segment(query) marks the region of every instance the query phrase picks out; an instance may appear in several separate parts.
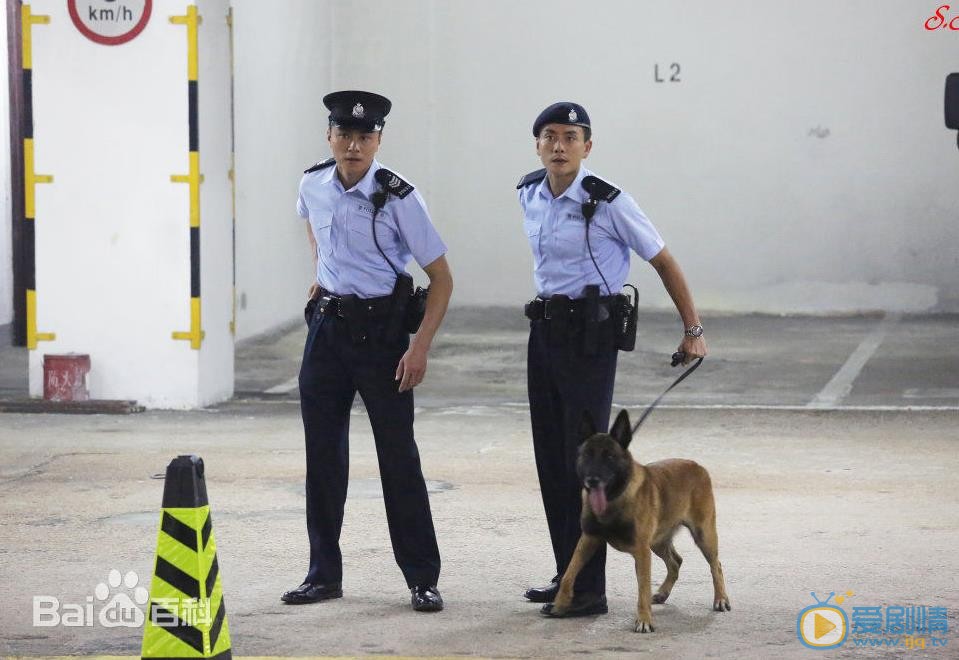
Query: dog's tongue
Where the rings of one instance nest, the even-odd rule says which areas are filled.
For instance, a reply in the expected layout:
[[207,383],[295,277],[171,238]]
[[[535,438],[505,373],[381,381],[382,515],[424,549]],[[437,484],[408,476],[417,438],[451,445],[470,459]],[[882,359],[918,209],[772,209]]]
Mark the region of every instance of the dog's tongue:
[[597,515],[602,515],[605,511],[607,507],[607,501],[604,488],[594,488],[588,490],[588,500],[593,513]]

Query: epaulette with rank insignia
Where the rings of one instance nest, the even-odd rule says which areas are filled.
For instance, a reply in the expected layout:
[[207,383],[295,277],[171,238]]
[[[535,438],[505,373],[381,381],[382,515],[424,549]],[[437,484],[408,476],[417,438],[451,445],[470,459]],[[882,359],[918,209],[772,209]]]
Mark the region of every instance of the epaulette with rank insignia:
[[535,183],[538,183],[546,177],[547,170],[544,168],[530,173],[521,178],[521,179],[515,188],[520,189]]
[[317,163],[312,166],[304,171],[304,174],[306,174],[321,170],[329,167],[335,164],[335,158],[330,158],[328,159]]
[[613,202],[622,191],[608,182],[594,175],[587,175],[582,181],[582,187],[590,194],[591,198],[609,203]]
[[407,196],[415,189],[413,185],[407,182],[390,170],[382,167],[374,173],[375,180],[389,193],[403,200]]

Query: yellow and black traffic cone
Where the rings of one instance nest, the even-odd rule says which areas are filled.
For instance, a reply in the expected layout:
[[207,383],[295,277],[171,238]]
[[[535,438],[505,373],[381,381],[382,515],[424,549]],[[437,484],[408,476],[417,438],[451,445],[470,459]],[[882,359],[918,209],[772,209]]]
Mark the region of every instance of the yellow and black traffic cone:
[[231,659],[231,644],[223,599],[202,459],[193,455],[181,455],[167,466],[154,571],[150,589],[150,607],[146,617],[141,655],[144,660],[199,658]]

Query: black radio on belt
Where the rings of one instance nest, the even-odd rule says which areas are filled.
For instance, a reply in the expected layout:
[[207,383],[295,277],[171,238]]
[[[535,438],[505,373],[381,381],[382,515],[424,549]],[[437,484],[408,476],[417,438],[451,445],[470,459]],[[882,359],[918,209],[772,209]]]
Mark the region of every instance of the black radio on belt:
[[[587,288],[587,298],[572,300],[565,296],[554,296],[547,299],[537,298],[526,303],[524,313],[527,318],[533,321],[551,320],[558,315],[564,318],[570,317],[579,322],[596,322],[606,320],[602,313],[604,308],[600,305],[590,305],[590,293],[595,297],[597,287],[592,285]],[[612,298],[610,304],[610,315],[616,325],[615,340],[617,350],[634,351],[638,324],[638,290],[633,285],[627,284],[624,286],[633,290],[632,299],[628,294],[620,293]],[[587,339],[587,345],[595,343]]]
[[427,299],[429,292],[429,287],[425,288],[418,286],[410,297],[406,309],[406,329],[410,334],[417,332],[425,315]]
[[617,325],[617,349],[624,351],[632,351],[635,347],[638,319],[638,291],[635,286],[628,284],[623,285],[633,290],[632,300],[628,294],[617,294],[617,312],[616,316]]

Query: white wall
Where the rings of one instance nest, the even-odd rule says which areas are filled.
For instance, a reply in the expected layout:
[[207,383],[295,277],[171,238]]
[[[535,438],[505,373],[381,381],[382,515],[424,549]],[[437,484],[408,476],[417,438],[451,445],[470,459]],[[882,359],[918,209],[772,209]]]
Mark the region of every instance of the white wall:
[[198,354],[197,405],[205,405],[225,400],[232,396],[234,383],[234,337],[230,327],[233,313],[233,221],[232,184],[230,180],[232,126],[228,119],[230,115],[230,30],[228,20],[229,0],[198,0],[198,10],[203,18],[198,34],[199,54],[198,88],[199,106],[199,149],[201,168],[204,178],[201,188],[201,283],[203,326],[206,337]]
[[[11,323],[13,314],[12,225],[11,190],[9,118],[9,99],[8,88],[9,78],[6,57],[0,57],[0,326]],[[7,24],[6,7],[0,9],[0,42],[4,45],[3,52],[6,53],[7,35]],[[7,337],[0,337],[0,342],[6,341]]]
[[[586,104],[595,122],[595,149],[588,165],[633,193],[656,223],[687,272],[701,307],[728,311],[817,312],[881,309],[959,311],[957,156],[953,137],[942,126],[942,90],[945,74],[958,67],[959,40],[950,32],[927,33],[921,25],[935,7],[895,0],[797,3],[750,0],[735,4],[603,1],[585,9],[570,0],[411,1],[285,0],[266,3],[234,0],[237,338],[250,337],[298,318],[312,270],[301,220],[292,211],[301,169],[328,155],[322,95],[337,88],[363,88],[382,92],[395,101],[379,157],[405,174],[423,191],[448,245],[456,282],[455,304],[519,303],[533,293],[528,252],[512,187],[520,175],[538,167],[528,127],[541,107],[565,97]],[[646,305],[669,305],[649,268],[635,264]],[[654,65],[666,76],[673,61],[681,64],[681,83],[655,83]]]
[[308,287],[314,276],[304,222],[295,212],[298,181],[306,167],[329,156],[325,139],[326,111],[320,99],[330,90],[329,57],[333,32],[329,2],[322,0],[287,0],[283,2],[234,1],[234,58],[236,206],[236,255],[237,339],[265,332],[301,315]]
[[[455,304],[518,304],[532,294],[529,254],[513,187],[520,175],[538,167],[529,126],[540,108],[558,99],[575,99],[588,107],[596,129],[590,167],[634,193],[682,262],[701,307],[727,311],[824,312],[873,309],[959,311],[959,154],[941,116],[944,75],[959,68],[959,34],[921,27],[935,7],[896,0],[797,3],[755,0],[720,6],[701,0],[683,3],[600,1],[586,8],[569,0],[410,1],[286,0],[266,3],[234,0],[237,336],[243,339],[298,318],[312,271],[303,222],[293,212],[301,170],[326,156],[324,93],[341,88],[371,89],[394,100],[379,158],[408,176],[423,192],[447,244],[456,282]],[[53,16],[52,23],[34,27],[36,169],[57,179],[37,187],[38,330],[58,334],[31,356],[31,391],[39,393],[41,353],[79,351],[93,354],[93,396],[134,398],[159,406],[201,405],[229,395],[232,377],[232,255],[228,171],[229,122],[226,0],[201,0],[201,170],[204,349],[198,354],[169,333],[189,327],[188,186],[169,183],[169,174],[186,172],[185,29],[166,20],[186,7],[185,0],[156,2],[151,23],[139,38],[118,48],[95,45],[76,32],[60,0],[33,0],[34,12]],[[11,317],[9,163],[0,163],[4,214],[0,227],[0,324]],[[650,268],[636,264],[646,305],[669,305]],[[654,66],[666,77],[672,62],[681,64],[681,83],[654,82]],[[9,110],[3,94],[0,123]]]
[[231,278],[231,220],[229,190],[229,93],[226,0],[200,0],[200,169],[206,180],[201,186],[201,286],[204,339],[200,350],[192,350],[189,341],[173,340],[172,332],[190,330],[190,280],[189,185],[170,182],[170,175],[188,173],[187,27],[169,23],[169,16],[186,14],[187,1],[157,3],[147,28],[134,41],[118,46],[102,46],[85,39],[72,24],[63,1],[33,0],[33,13],[50,15],[51,23],[33,28],[35,147],[37,172],[54,175],[54,183],[37,186],[36,218],[38,331],[56,333],[56,341],[42,342],[30,355],[30,391],[35,396],[42,392],[42,354],[79,352],[91,355],[90,393],[93,398],[135,399],[151,407],[196,407],[229,397],[232,393]]
[[[302,11],[283,28],[262,25],[257,34],[284,55],[271,55],[266,42],[255,46],[260,67],[275,62],[277,77],[315,65],[315,75],[298,78],[277,100],[270,80],[260,96],[242,99],[260,110],[283,108],[305,152],[327,153],[310,127],[322,128],[325,111],[316,101],[329,89],[358,88],[379,91],[394,100],[380,155],[383,162],[407,174],[424,193],[449,248],[458,304],[518,303],[532,294],[531,263],[513,187],[520,175],[539,167],[529,129],[535,115],[550,102],[570,98],[587,106],[595,126],[595,146],[587,165],[635,195],[684,267],[701,307],[728,311],[821,312],[878,309],[959,311],[959,185],[955,136],[943,128],[943,89],[946,73],[959,69],[959,34],[922,29],[937,4],[895,0],[794,2],[755,0],[733,3],[600,1],[586,7],[570,0],[414,2],[331,0],[331,13]],[[289,148],[278,142],[264,180],[244,185],[248,205],[259,210],[240,221],[262,223],[251,235],[293,216],[289,199],[297,178]],[[276,270],[302,267],[298,227],[257,246],[273,254],[270,268],[254,273],[238,253],[244,277],[283,299],[266,305],[272,320],[287,316],[289,279]],[[636,264],[644,303],[669,305],[651,269]],[[654,65],[666,76],[672,61],[681,64],[680,83],[655,83]],[[288,58],[306,32],[312,54],[292,62]],[[269,3],[282,22],[298,4]],[[252,121],[237,127],[242,137]]]

